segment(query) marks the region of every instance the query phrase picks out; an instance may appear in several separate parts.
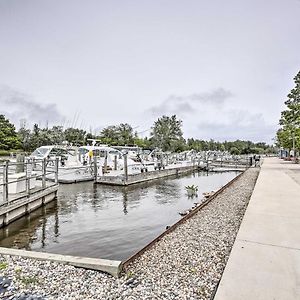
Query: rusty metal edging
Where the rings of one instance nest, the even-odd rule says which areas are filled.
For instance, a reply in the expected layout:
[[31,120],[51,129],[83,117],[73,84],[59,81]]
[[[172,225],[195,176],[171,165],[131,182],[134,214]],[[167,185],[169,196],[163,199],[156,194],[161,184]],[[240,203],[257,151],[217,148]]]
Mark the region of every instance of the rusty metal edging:
[[181,224],[193,216],[200,210],[204,207],[220,194],[227,188],[241,177],[248,169],[249,168],[245,169],[242,173],[238,175],[221,188],[206,200],[203,202],[189,213],[174,224],[172,225],[166,230],[153,240],[145,246],[122,263],[122,270],[126,270],[127,266],[151,247],[165,236],[173,231]]

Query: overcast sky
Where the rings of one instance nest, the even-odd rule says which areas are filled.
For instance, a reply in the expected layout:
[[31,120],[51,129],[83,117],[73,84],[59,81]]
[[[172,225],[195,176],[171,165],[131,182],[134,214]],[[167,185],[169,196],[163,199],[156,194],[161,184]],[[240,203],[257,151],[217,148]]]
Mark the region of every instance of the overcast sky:
[[286,95],[294,85],[293,78],[300,69],[300,0],[213,0],[209,1],[175,0],[96,1],[54,0],[0,0],[0,113],[3,113],[19,126],[19,120],[25,118],[30,126],[35,122],[42,126],[55,124],[67,126],[74,125],[89,130],[123,122],[129,123],[144,135],[150,134],[148,130],[156,119],[163,114],[176,114],[183,120],[185,137],[222,140],[243,139],[272,142]]

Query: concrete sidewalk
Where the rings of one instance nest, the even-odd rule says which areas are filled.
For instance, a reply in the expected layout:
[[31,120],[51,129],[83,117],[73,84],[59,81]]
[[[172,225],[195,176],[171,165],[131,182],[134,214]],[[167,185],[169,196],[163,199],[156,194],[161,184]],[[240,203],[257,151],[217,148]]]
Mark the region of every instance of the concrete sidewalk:
[[276,158],[266,158],[264,162],[235,242],[214,300],[246,300],[250,299],[273,300],[291,300],[300,299],[300,165],[296,165],[290,162],[285,162]]

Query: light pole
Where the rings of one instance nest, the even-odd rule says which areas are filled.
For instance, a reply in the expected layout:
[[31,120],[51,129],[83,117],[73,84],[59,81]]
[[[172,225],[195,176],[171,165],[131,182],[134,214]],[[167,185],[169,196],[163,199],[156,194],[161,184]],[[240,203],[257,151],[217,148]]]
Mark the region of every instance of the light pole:
[[295,143],[295,131],[296,125],[295,114],[293,110],[292,113],[292,117],[291,121],[292,131],[292,140],[293,154],[293,158],[295,164],[296,162],[296,158]]
[[296,163],[296,159],[295,144],[295,130],[293,127],[293,137],[292,135],[293,141],[293,158],[295,163]]

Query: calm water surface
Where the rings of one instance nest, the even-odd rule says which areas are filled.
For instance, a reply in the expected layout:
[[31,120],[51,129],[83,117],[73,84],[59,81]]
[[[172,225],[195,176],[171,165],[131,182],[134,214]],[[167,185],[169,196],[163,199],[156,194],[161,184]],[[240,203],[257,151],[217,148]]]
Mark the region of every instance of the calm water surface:
[[183,177],[165,179],[146,184],[128,187],[115,187],[96,185],[90,182],[60,186],[57,200],[43,208],[37,210],[30,215],[22,218],[0,230],[0,246],[18,248],[64,254],[112,259],[124,260],[136,252],[165,230],[167,225],[172,225],[181,218],[179,212],[191,208],[196,200],[187,197],[184,187],[193,184],[199,187],[199,199],[204,192],[218,189],[236,176],[237,172],[232,172],[209,174],[202,172]]

